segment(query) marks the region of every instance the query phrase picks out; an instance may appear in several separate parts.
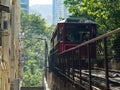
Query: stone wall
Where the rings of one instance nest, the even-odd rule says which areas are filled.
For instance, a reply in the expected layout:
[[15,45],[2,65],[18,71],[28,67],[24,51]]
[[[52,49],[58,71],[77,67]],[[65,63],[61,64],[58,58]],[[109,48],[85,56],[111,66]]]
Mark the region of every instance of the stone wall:
[[[0,36],[1,34],[0,39],[0,90],[19,90],[19,86],[18,89],[14,89],[15,83],[14,83],[17,79],[19,82],[18,68],[19,52],[18,54],[19,50],[19,41],[18,36],[20,29],[20,3],[19,1],[21,0],[0,0],[0,8],[2,5],[2,9],[0,9]],[[7,9],[9,10],[6,10]]]

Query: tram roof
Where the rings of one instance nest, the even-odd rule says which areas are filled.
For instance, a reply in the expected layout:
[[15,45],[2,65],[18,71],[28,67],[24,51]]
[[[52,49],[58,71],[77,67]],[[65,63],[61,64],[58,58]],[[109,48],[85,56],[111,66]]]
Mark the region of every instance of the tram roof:
[[89,20],[85,18],[66,18],[66,19],[59,22],[60,23],[86,23],[97,24],[91,20]]

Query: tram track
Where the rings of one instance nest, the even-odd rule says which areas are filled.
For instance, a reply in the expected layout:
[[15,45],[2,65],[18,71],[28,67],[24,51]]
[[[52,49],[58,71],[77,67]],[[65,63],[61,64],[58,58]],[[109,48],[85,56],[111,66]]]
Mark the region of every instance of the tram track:
[[[96,87],[101,88],[103,89],[100,90],[105,90],[103,88],[105,88],[106,86],[105,85],[106,83],[105,72],[100,70],[98,71],[99,70],[95,71],[97,70],[91,70],[92,73],[91,76],[92,79],[91,80],[92,85],[95,87],[98,86]],[[120,76],[117,76],[113,77],[109,77],[109,81],[110,89],[113,90],[113,88],[115,88],[119,90],[120,90]],[[82,70],[81,72],[82,76],[81,74],[81,79],[84,78],[84,82],[85,81],[89,82],[89,75],[90,77],[89,72],[88,70]],[[119,71],[116,70],[115,73],[114,71],[113,71],[111,72],[111,70],[109,70],[109,73],[111,73],[113,74],[113,73],[114,72],[114,75],[115,74],[118,75],[120,74]],[[76,71],[76,75],[80,82],[80,77],[78,77],[80,72],[78,71],[80,70]]]
[[[56,69],[60,75],[61,75],[68,80],[72,81],[70,82],[76,85],[81,86],[85,88],[85,90],[89,90],[89,81],[90,83],[89,78],[90,74],[89,76],[89,71],[87,70],[81,70],[81,77],[80,75],[80,71],[78,69],[74,69],[74,71],[74,73],[72,73],[73,70],[68,69],[70,70],[70,72],[66,70],[66,73],[64,69],[64,74],[63,71],[56,67]],[[100,71],[99,67],[97,70],[90,70],[92,71],[91,76],[92,89],[95,90],[106,90],[106,83],[105,74],[104,70],[101,69]],[[113,90],[114,87],[114,90],[120,90],[120,77],[109,77],[109,82],[110,90]],[[115,73],[113,69],[112,72],[110,69],[109,73],[120,74],[119,71],[116,70]]]

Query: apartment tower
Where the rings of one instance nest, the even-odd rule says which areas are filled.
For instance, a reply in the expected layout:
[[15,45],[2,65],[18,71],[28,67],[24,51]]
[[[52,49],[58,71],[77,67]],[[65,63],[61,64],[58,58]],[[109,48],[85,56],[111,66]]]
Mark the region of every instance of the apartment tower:
[[24,12],[29,13],[29,0],[21,0],[20,4],[21,2],[21,7]]
[[68,10],[65,6],[64,4],[64,0],[53,0],[53,24],[57,24],[61,19],[64,19],[68,17]]

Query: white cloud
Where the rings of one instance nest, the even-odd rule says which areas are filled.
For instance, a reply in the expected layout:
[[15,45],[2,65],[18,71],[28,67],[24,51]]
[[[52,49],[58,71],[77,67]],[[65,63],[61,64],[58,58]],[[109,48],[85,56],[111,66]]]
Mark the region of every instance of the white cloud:
[[31,6],[37,4],[52,4],[52,0],[31,0],[29,1],[30,5]]

